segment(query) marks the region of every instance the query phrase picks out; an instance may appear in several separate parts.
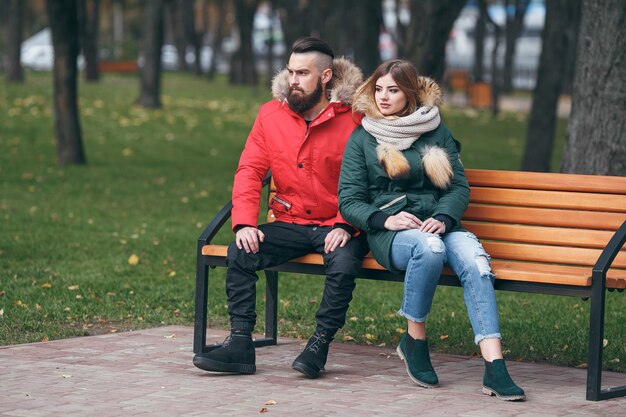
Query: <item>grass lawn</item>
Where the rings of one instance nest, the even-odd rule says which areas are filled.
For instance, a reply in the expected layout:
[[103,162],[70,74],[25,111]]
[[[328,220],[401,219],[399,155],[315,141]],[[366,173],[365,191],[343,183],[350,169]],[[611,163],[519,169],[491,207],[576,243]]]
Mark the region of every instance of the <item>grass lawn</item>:
[[[154,111],[133,107],[140,81],[134,76],[105,75],[99,84],[80,84],[81,121],[88,165],[81,167],[58,167],[51,109],[51,79],[49,73],[28,73],[25,85],[2,85],[0,100],[0,345],[14,344],[172,324],[192,325],[196,242],[200,232],[230,197],[233,173],[259,104],[270,97],[264,89],[232,88],[222,80],[211,82],[182,74],[166,74],[163,81],[163,109]],[[497,292],[506,357],[515,359],[584,367],[589,303],[577,298]],[[519,169],[526,128],[526,115],[504,113],[494,120],[487,112],[443,108],[443,119],[463,145],[462,158],[467,168]],[[402,285],[359,280],[340,340],[394,347],[405,327],[405,321],[395,314],[401,299]],[[439,287],[429,322],[429,336],[434,350],[466,355],[477,354],[460,289]],[[280,336],[308,337],[314,328],[314,315],[322,294],[323,277],[290,275],[280,280]],[[609,292],[606,329],[605,368],[626,372],[626,335],[622,329],[626,316],[626,296]],[[226,328],[228,322],[224,289],[224,268],[212,272],[210,284],[210,326]],[[565,121],[560,121],[553,167],[557,170],[565,133]],[[217,240],[228,244],[233,235],[226,229]],[[257,329],[263,329],[262,313]],[[264,301],[259,296],[259,314]]]

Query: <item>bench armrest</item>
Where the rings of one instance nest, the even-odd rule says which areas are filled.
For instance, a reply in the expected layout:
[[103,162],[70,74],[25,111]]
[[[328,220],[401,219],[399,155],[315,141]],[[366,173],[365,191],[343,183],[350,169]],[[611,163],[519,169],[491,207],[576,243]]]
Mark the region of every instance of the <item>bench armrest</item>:
[[598,273],[605,275],[615,258],[626,242],[626,220],[614,234],[600,255],[593,268],[594,275]]
[[[215,217],[203,231],[198,239],[198,244],[202,246],[209,244],[225,223],[230,219],[232,210],[232,199],[219,211]],[[262,183],[263,187],[267,186],[270,182],[271,178],[271,173],[269,173],[264,179]]]

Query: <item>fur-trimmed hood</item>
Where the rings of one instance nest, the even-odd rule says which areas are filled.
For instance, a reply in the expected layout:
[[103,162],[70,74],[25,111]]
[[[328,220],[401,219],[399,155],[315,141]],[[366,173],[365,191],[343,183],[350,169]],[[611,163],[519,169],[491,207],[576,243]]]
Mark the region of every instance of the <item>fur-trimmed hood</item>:
[[[327,86],[327,93],[331,102],[341,102],[351,106],[353,96],[359,86],[363,81],[363,76],[362,72],[358,67],[348,60],[344,58],[335,58],[333,61],[333,74],[331,80]],[[279,101],[286,101],[289,89],[289,74],[286,68],[275,75],[272,81],[272,96]]]
[[[440,86],[431,78],[424,76],[418,76],[418,98],[420,103],[419,106],[424,106],[428,107],[439,106],[442,104],[442,92]],[[371,94],[363,93],[357,98],[353,105],[353,110],[364,114],[365,116],[376,119],[377,118],[385,118],[380,112],[377,106],[373,95]]]

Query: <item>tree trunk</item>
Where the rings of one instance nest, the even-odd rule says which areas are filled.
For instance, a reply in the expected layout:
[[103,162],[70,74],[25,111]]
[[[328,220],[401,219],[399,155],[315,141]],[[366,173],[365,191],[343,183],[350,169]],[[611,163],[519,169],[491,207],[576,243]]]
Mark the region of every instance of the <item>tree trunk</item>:
[[58,162],[63,165],[72,164],[86,164],[82,141],[77,102],[77,59],[79,47],[78,40],[79,28],[77,12],[77,0],[48,0],[46,5],[55,57],[53,70],[54,88],[54,118],[57,143],[57,152]]
[[24,13],[23,12],[23,0],[5,0],[6,13],[5,18],[5,59],[6,82],[22,82],[24,79],[21,63],[22,26]]
[[98,63],[98,41],[99,19],[99,0],[79,0],[78,6],[80,33],[80,41],[85,61],[85,80],[89,82],[96,82],[99,80]]
[[[517,40],[522,32],[524,19],[527,11],[530,0],[507,0],[505,7],[514,9],[514,15],[507,14],[505,36],[505,55],[504,60],[502,90],[505,94],[513,91],[512,79],[513,81],[513,66],[517,44]],[[515,4],[511,5],[511,1]]]
[[141,73],[140,95],[138,99],[138,105],[149,108],[156,108],[160,107],[161,54],[161,50],[163,42],[163,22],[164,0],[152,0],[144,3],[144,14],[143,37],[142,45],[144,61],[143,67]]
[[[362,70],[364,74],[371,74],[380,62],[379,42],[380,32],[383,23],[382,4],[381,0],[367,0],[356,3],[354,9],[345,14],[350,18],[349,15],[356,12],[358,13],[356,21],[361,23],[368,30],[355,30],[356,38],[352,37],[355,49],[354,54],[354,59],[356,63]],[[350,33],[348,35],[355,36]]]
[[572,101],[573,105],[572,109],[563,159],[562,171],[568,173],[626,176],[626,112],[626,24],[626,3],[622,0],[608,0],[601,2],[593,0],[583,0],[582,14]]
[[252,33],[254,18],[259,0],[234,0],[236,20],[239,27],[240,37],[240,48],[231,56],[230,78],[229,80],[231,84],[244,85],[258,85],[258,75],[256,69],[252,43]]
[[545,22],[542,37],[542,49],[539,65],[537,79],[528,126],[525,149],[521,170],[528,171],[549,172],[552,155],[556,125],[558,101],[563,90],[565,81],[563,74],[567,69],[569,63],[563,59],[572,48],[572,38],[569,33],[578,31],[577,26],[580,20],[581,0],[547,0]]
[[419,72],[424,75],[431,77],[440,82],[442,81],[445,67],[445,48],[450,31],[455,21],[466,2],[465,0],[425,0],[410,2],[410,27],[401,31],[404,35],[402,42],[404,52],[409,60],[415,63]]
[[224,22],[225,22],[227,13],[226,12],[226,5],[224,4],[224,0],[215,0],[215,4],[218,11],[218,15],[217,26],[214,31],[214,35],[212,41],[212,56],[208,73],[208,78],[212,80],[214,78],[217,71],[217,65],[218,59],[221,59],[222,51],[222,46]]
[[488,13],[486,0],[479,0],[478,3],[482,15],[486,17],[486,22],[493,28],[494,34],[494,44],[491,55],[491,88],[492,100],[491,98],[492,113],[494,117],[499,113],[499,108],[500,82],[501,82],[498,62],[497,58],[499,45],[501,40],[501,30],[500,26],[496,24]]
[[482,8],[480,7],[478,16],[476,20],[475,29],[474,44],[475,48],[473,70],[473,82],[483,82],[484,78],[484,47],[486,28],[486,20],[485,14]]
[[[308,6],[303,2],[291,0],[275,0],[276,7],[279,8],[279,12],[285,45],[286,45],[288,56],[295,40],[303,36],[309,35],[309,20],[307,17]],[[293,22],[299,22],[296,24]]]
[[114,44],[113,53],[114,57],[121,60],[123,53],[124,27],[124,9],[123,0],[113,0],[112,20],[112,24],[111,26],[112,30],[113,46]]

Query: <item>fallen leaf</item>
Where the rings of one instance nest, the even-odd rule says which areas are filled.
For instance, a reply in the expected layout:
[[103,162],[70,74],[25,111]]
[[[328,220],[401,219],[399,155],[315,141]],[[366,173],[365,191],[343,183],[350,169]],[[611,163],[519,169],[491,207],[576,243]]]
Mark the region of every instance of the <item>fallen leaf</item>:
[[269,410],[265,407],[264,407],[260,409],[259,413],[267,413],[268,411]]
[[139,257],[137,255],[133,254],[129,257],[128,262],[128,264],[131,265],[137,265],[139,261]]
[[269,400],[265,402],[265,405],[275,405],[278,403],[274,400]]
[[16,306],[23,308],[28,308],[28,305],[24,303],[20,300],[16,300],[15,303]]
[[52,284],[50,283],[45,283],[41,285],[41,288],[45,289],[49,289],[52,288]]
[[71,311],[70,307],[65,307],[64,310],[64,312],[70,312]]
[[317,304],[318,300],[317,302],[317,299],[311,299],[307,302],[310,304]]
[[0,309],[0,318],[2,318],[4,314],[4,309]]
[[165,335],[164,338],[169,339],[177,338],[176,337],[176,335],[174,334],[170,334],[172,335]]
[[169,277],[175,277],[176,275],[176,271],[172,271],[169,273]]
[[48,342],[49,340],[50,339],[46,336],[45,336],[39,341],[42,342]]
[[576,368],[583,369],[587,369],[588,365],[587,363],[582,363],[578,365],[577,364]]
[[609,342],[608,343],[608,339],[603,339],[603,347],[606,347],[607,346]]
[[3,290],[1,291],[0,292],[0,296],[4,296],[5,295],[5,291]]
[[350,342],[355,340],[354,337],[347,335],[343,337],[343,341],[346,342]]
[[354,316],[353,316],[348,320],[353,321],[358,321],[358,317]]
[[73,291],[78,290],[80,288],[79,285],[72,285],[67,287],[68,290]]
[[365,336],[364,337],[368,340],[374,340],[375,338],[375,336],[371,334],[367,333],[363,335]]
[[68,374],[62,374],[62,377],[67,379],[68,378],[72,378],[72,375]]
[[386,343],[384,342],[381,343],[376,346],[381,347],[385,347],[386,345]]
[[406,329],[402,328],[396,328],[396,330],[395,331],[400,334],[404,334],[406,331]]
[[444,340],[449,338],[449,336],[447,335],[441,335],[440,338],[440,340]]

